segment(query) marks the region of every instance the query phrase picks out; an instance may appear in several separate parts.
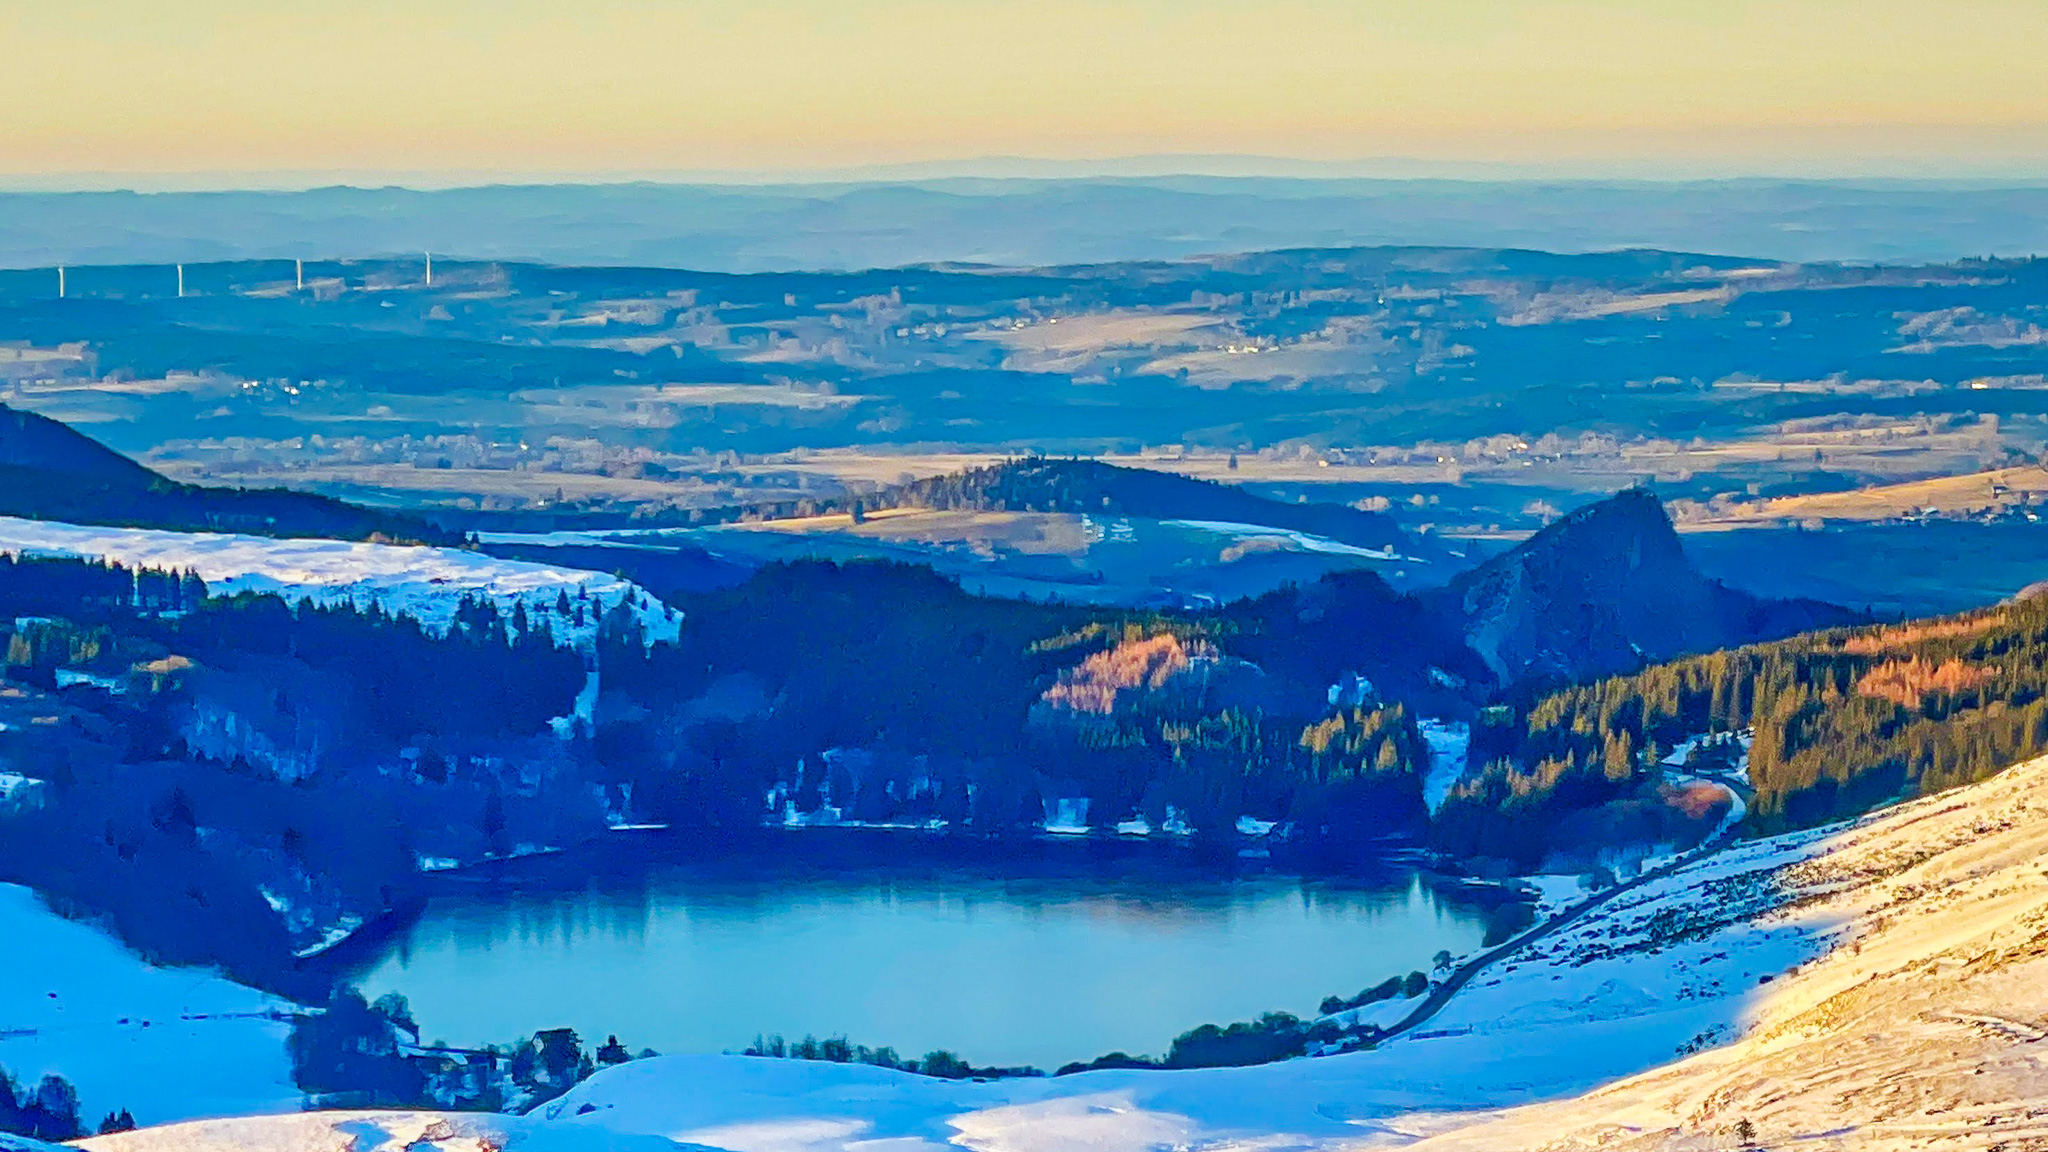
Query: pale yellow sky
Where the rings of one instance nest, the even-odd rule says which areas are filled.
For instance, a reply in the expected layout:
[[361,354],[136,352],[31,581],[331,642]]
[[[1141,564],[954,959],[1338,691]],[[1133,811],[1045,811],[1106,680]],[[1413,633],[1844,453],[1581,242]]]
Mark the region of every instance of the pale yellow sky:
[[1788,168],[2048,164],[2048,0],[1260,0],[756,0],[728,5],[669,0],[0,0],[0,174],[330,171],[568,173],[816,169],[995,156],[1086,158],[1164,154],[1233,154],[1337,160],[1395,156],[1445,161],[1686,163],[1765,172]]

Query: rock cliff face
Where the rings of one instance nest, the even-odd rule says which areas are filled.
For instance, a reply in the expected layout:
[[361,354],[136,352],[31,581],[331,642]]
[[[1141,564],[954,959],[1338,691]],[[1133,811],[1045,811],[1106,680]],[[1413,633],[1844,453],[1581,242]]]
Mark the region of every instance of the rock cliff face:
[[1813,601],[1769,601],[1735,590],[1701,574],[1692,564],[1659,500],[1646,490],[1631,489],[1571,513],[1513,549],[1457,577],[1431,597],[1437,610],[1460,626],[1468,642],[1502,683],[1528,679],[1578,679],[1633,670],[1651,662],[1851,621],[1848,611]]

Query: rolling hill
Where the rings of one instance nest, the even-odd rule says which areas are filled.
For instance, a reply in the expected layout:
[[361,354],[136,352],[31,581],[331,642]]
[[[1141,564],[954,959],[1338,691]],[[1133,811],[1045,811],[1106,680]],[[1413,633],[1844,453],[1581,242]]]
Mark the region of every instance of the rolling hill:
[[1449,565],[1457,559],[1434,539],[1408,532],[1392,515],[1329,502],[1290,503],[1262,496],[1242,486],[1146,468],[1126,467],[1092,459],[1027,456],[900,484],[866,494],[735,507],[693,518],[696,522],[755,521],[914,509],[934,511],[1080,515],[1107,519],[1134,518],[1222,528],[1251,526],[1318,538],[1379,555],[1378,559]]
[[1262,497],[1241,487],[1167,472],[1122,467],[1093,460],[1029,457],[899,485],[861,502],[868,508],[914,507],[1022,512],[1052,512],[1251,524],[1297,531],[1357,546],[1412,554],[1429,550],[1388,515],[1330,503],[1290,504]]

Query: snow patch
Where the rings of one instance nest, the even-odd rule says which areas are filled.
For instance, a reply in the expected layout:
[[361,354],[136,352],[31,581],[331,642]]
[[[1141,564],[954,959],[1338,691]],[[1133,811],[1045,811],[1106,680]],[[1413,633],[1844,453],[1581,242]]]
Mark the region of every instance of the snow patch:
[[1431,764],[1423,784],[1424,801],[1429,813],[1436,813],[1467,770],[1471,733],[1468,725],[1438,720],[1422,720],[1418,727],[1432,754]]
[[1240,541],[1259,539],[1284,541],[1304,551],[1360,557],[1383,561],[1425,562],[1401,554],[1391,546],[1383,549],[1372,549],[1344,543],[1325,537],[1302,532],[1249,523],[1175,519],[1163,522],[1169,525],[1202,531]]
[[[130,566],[196,572],[214,597],[253,591],[327,605],[345,603],[410,616],[435,633],[446,633],[464,595],[491,601],[507,615],[522,602],[531,618],[548,621],[558,640],[586,650],[592,647],[600,613],[624,602],[637,617],[650,641],[675,639],[681,618],[636,584],[607,573],[496,558],[459,549],[318,539],[282,539],[221,533],[195,533],[78,525],[0,516],[0,552],[96,559]],[[572,602],[586,596],[583,626],[555,617],[554,606],[565,593]]]

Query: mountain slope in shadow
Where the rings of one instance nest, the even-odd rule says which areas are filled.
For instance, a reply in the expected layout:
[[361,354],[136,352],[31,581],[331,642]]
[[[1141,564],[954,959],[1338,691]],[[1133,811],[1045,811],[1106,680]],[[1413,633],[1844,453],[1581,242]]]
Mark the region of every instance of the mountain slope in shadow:
[[0,405],[0,515],[76,523],[191,531],[216,531],[287,537],[316,537],[439,544],[461,543],[461,536],[407,515],[362,507],[324,496],[279,489],[205,487],[173,481],[54,419]]

